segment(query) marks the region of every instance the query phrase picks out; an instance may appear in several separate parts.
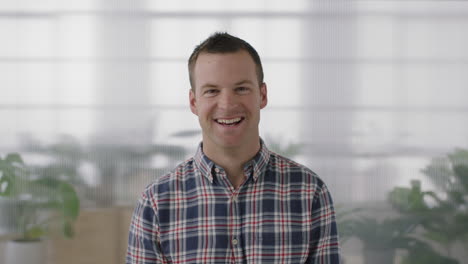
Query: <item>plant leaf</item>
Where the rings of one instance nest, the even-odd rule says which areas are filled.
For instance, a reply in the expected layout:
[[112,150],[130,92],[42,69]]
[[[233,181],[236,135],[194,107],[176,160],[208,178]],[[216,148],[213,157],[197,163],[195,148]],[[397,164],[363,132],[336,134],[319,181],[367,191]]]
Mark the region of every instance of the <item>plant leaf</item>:
[[63,214],[66,219],[69,219],[76,220],[79,214],[80,204],[78,196],[72,185],[68,184],[69,183],[62,182],[60,185],[59,191],[61,198],[63,202]]
[[44,236],[46,232],[45,233],[45,229],[39,226],[35,226],[31,228],[30,228],[24,232],[24,238],[27,240],[35,240],[40,238]]
[[434,231],[430,231],[423,235],[423,236],[429,239],[437,242],[444,245],[450,244],[449,243],[451,239],[446,235],[441,232]]
[[14,182],[13,174],[12,174],[10,170],[6,169],[4,170],[0,170],[1,174],[0,179],[0,196],[9,196],[12,194],[12,190],[15,183]]
[[466,193],[467,191],[468,193],[468,166],[466,165],[455,165],[453,169],[456,175],[463,186]]
[[25,164],[24,163],[20,155],[21,154],[15,153],[11,153],[6,156],[5,161],[6,161],[11,164],[17,163],[21,164]]

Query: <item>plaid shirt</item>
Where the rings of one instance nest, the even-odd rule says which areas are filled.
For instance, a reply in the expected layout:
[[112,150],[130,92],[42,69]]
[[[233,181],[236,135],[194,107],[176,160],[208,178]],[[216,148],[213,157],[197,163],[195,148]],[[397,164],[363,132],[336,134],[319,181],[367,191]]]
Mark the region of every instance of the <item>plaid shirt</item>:
[[203,154],[201,144],[194,157],[181,164],[172,172],[160,178],[146,188],[138,202],[133,215],[130,228],[126,264],[158,263],[340,263],[339,248],[335,214],[330,194],[324,183],[310,169],[269,151],[262,142],[262,148],[255,157],[243,167],[246,179],[238,189],[233,188],[224,170]]

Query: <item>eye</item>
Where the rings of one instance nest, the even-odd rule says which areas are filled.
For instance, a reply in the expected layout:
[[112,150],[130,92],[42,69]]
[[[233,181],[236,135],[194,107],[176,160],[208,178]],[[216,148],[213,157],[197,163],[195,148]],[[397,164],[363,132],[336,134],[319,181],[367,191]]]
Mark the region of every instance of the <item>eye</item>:
[[214,89],[214,88],[212,89],[208,89],[204,90],[203,94],[209,96],[210,96],[214,95],[218,93],[218,89]]
[[247,93],[251,90],[250,89],[249,87],[241,86],[236,88],[236,92],[243,94]]

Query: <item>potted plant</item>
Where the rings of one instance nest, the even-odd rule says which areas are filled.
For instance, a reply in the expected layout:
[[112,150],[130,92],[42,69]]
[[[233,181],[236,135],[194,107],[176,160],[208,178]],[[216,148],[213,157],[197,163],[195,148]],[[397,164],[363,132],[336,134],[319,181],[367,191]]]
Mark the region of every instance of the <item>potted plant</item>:
[[425,226],[426,233],[426,237],[442,246],[446,251],[448,256],[450,256],[453,245],[458,242],[462,243],[468,250],[468,207],[466,206],[468,202],[468,150],[464,149],[457,149],[443,157],[434,158],[428,166],[421,171],[433,182],[437,189],[438,194],[444,199],[439,199],[436,205],[433,209],[437,216],[433,218],[433,221]]
[[[12,223],[15,223],[16,227],[13,233],[18,234],[16,239],[9,241],[6,248],[6,264],[19,263],[26,263],[31,260],[35,263],[40,263],[45,261],[45,254],[43,238],[48,234],[58,229],[60,233],[69,238],[73,236],[73,224],[79,214],[80,203],[74,187],[66,181],[60,179],[46,174],[39,174],[35,172],[24,163],[20,155],[16,153],[11,153],[2,158],[0,156],[0,197],[3,202],[5,213],[0,214],[0,223],[6,223],[10,226],[2,229],[11,229]],[[6,220],[1,220],[6,217]]]
[[[415,248],[409,252],[408,259],[405,263],[458,263],[451,258],[452,254],[451,250],[457,242],[467,245],[468,239],[468,209],[466,205],[468,201],[468,150],[458,149],[444,157],[435,158],[422,171],[434,184],[436,191],[430,192],[421,190],[421,182],[412,180],[410,188],[406,187],[395,187],[389,196],[391,204],[401,215],[405,215],[417,218],[422,229],[420,233],[422,237],[435,243],[445,250],[447,256],[440,256],[436,258],[432,249],[423,247]],[[427,204],[431,198],[430,206]]]
[[380,221],[374,218],[366,216],[361,216],[360,218],[349,221],[347,226],[349,235],[356,237],[363,243],[363,255],[365,264],[377,263],[388,264],[393,264],[395,258],[396,250],[408,248],[412,244],[420,242],[416,239],[409,235],[415,227],[415,225],[411,218],[392,218],[384,219]]
[[359,213],[357,217],[350,218],[359,210],[363,211],[363,209],[355,209],[341,212],[338,216],[339,221],[340,235],[344,235],[344,242],[347,238],[356,237],[363,243],[363,253],[364,263],[368,264],[373,263],[384,263],[391,264],[395,263],[395,257],[397,250],[401,250],[407,253],[402,256],[401,263],[409,263],[413,264],[420,263],[431,264],[454,263],[459,263],[450,257],[446,257],[433,250],[433,248],[420,237],[420,230],[418,228],[434,224],[433,217],[436,213],[428,204],[428,198],[439,201],[438,197],[434,192],[424,191],[421,190],[421,183],[418,181],[411,181],[411,188],[401,187],[395,187],[388,195],[388,201],[397,212],[390,213],[388,217],[376,217]]
[[[446,209],[439,206],[445,203],[439,198],[435,192],[429,191],[422,191],[421,182],[417,180],[411,180],[411,188],[403,187],[396,187],[389,193],[388,198],[394,209],[396,209],[402,217],[412,218],[414,223],[423,229],[417,235],[424,238],[433,240],[430,236],[441,237],[446,237],[445,231],[454,228],[450,227],[444,227],[445,221],[443,220],[446,216],[443,215],[447,213]],[[411,243],[406,249],[408,253],[402,260],[402,264],[416,264],[420,263],[429,264],[455,264],[459,262],[449,256],[445,256],[441,255],[425,242],[418,240],[418,243]],[[438,231],[442,231],[441,235],[437,235]],[[439,230],[441,228],[447,230]],[[430,203],[435,205],[430,206]]]

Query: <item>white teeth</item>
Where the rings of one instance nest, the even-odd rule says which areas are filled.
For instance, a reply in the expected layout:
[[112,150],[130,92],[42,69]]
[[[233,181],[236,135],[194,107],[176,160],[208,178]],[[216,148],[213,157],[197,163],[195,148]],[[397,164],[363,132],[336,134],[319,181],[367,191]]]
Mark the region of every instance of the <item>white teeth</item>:
[[239,122],[242,119],[240,118],[235,118],[233,119],[218,119],[216,120],[218,123],[225,124],[229,124],[227,125]]

